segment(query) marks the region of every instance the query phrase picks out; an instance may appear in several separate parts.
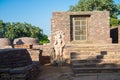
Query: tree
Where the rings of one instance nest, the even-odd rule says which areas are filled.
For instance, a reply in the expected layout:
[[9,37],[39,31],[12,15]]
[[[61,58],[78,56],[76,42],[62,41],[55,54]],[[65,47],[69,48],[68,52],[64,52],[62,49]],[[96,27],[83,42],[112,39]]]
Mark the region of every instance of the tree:
[[0,22],[0,37],[2,37],[4,33],[4,27],[5,25],[1,19]]
[[1,19],[0,21],[0,32],[2,32],[4,25],[3,21]]
[[41,39],[42,40],[38,43],[42,44],[45,43],[49,43],[48,36],[44,34],[42,34]]
[[[69,11],[91,11],[96,10],[101,11],[106,10],[110,12],[110,17],[113,18],[109,20],[115,19],[118,21],[116,22],[119,22],[119,18],[118,20],[117,16],[120,15],[120,4],[115,4],[113,0],[79,0],[78,4],[73,6],[71,6]],[[111,22],[111,26],[115,26],[112,24]],[[120,25],[120,24],[116,24],[116,25]]]
[[111,27],[117,26],[120,25],[120,20],[116,18],[110,18],[110,23]]
[[44,43],[48,42],[48,40],[47,35],[43,34],[42,32],[43,32],[40,28],[27,23],[22,23],[18,22],[14,23],[15,22],[11,23],[9,22],[5,23],[2,21],[0,21],[0,31],[2,31],[2,32],[4,36],[4,37],[8,38],[13,41],[15,38],[25,37],[29,37],[36,38],[38,39],[40,43]]

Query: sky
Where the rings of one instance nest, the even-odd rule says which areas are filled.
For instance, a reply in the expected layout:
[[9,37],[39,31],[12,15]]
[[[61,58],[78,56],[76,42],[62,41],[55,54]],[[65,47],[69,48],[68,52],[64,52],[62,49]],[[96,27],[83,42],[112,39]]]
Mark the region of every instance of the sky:
[[[23,23],[26,22],[41,28],[43,31],[43,33],[49,36],[51,32],[51,24],[52,12],[67,11],[68,11],[71,5],[75,5],[80,0],[0,0],[0,20],[3,20],[3,22],[19,22]],[[120,5],[120,0],[115,0],[115,3],[119,3]]]

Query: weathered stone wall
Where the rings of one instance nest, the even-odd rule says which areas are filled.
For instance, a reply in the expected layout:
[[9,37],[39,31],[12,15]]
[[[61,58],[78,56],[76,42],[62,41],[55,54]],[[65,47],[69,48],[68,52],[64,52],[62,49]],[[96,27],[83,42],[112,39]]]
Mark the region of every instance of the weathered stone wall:
[[109,23],[110,25],[109,18],[110,20],[109,13],[110,12],[105,11],[101,11],[99,12],[93,12],[90,18],[92,18],[90,20],[90,24],[87,25],[89,25],[88,28],[89,26],[88,30],[88,34],[89,36],[88,35],[89,40],[94,41],[96,43],[111,43],[110,34],[110,27]]
[[68,42],[66,41],[70,42],[70,15],[65,12],[53,12],[52,20],[50,21],[52,21],[51,24],[51,43],[55,42],[54,41],[54,34],[55,32],[60,30],[64,32],[65,32],[65,42]]
[[59,30],[63,31],[64,33],[65,31],[65,43],[68,43],[73,41],[72,38],[73,37],[72,35],[72,31],[73,27],[72,29],[71,17],[74,16],[89,16],[88,21],[88,27],[87,32],[88,30],[87,36],[88,34],[87,40],[88,42],[95,43],[111,43],[110,32],[109,25],[110,27],[109,22],[109,12],[105,11],[95,11],[91,12],[53,12],[52,16],[51,25],[51,44],[53,44],[54,40],[54,33]]

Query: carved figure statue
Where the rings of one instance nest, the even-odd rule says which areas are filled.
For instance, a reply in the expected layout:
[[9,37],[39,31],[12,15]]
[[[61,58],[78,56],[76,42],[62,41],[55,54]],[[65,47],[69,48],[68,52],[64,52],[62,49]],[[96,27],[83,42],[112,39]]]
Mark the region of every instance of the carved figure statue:
[[64,39],[64,32],[60,31],[56,31],[58,32],[55,32],[55,37],[54,35],[55,39],[54,45],[55,55],[55,61],[59,61],[58,62],[62,60],[63,54],[63,48],[65,44]]

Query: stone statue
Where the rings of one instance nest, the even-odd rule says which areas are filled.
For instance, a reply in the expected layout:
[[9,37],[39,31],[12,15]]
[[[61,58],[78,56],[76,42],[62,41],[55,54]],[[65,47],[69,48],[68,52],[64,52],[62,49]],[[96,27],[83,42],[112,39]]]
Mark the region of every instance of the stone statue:
[[56,31],[58,32],[55,32],[55,36],[53,37],[55,37],[54,46],[55,55],[54,59],[57,63],[61,63],[63,56],[63,48],[65,44],[64,39],[64,32],[60,31]]

